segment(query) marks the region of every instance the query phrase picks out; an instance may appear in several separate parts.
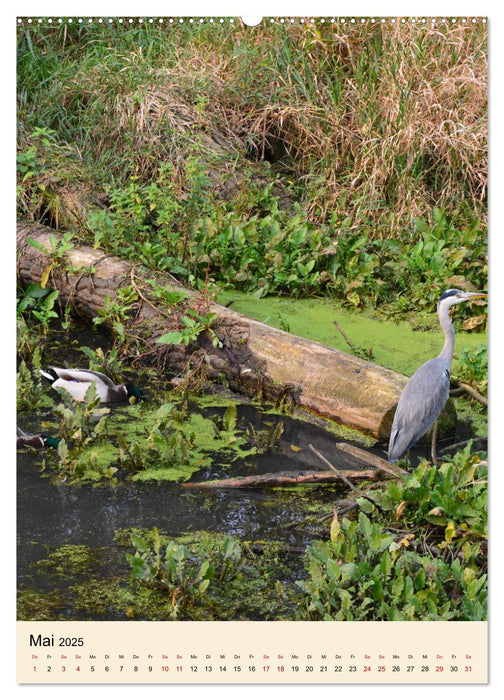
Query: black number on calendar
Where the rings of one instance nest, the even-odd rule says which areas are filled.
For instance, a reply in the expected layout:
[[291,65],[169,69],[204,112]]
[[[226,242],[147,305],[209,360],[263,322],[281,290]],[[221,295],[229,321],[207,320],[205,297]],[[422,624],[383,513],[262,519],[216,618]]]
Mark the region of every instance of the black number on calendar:
[[399,672],[400,670],[400,666],[393,666],[392,669],[393,672]]
[[309,665],[310,666],[306,666],[305,671],[308,672],[313,672],[313,666]]
[[335,666],[334,671],[337,672],[342,672],[343,668],[342,666]]
[[450,666],[450,671],[453,672],[457,672],[458,670],[458,666]]
[[320,672],[327,672],[327,666],[320,666]]
[[82,637],[77,638],[73,637],[60,637],[59,640],[59,646],[79,646],[79,647],[84,645],[84,642]]
[[429,670],[429,666],[422,666],[421,668],[421,672],[428,672]]
[[349,666],[349,672],[355,672],[357,671],[357,667],[355,666]]

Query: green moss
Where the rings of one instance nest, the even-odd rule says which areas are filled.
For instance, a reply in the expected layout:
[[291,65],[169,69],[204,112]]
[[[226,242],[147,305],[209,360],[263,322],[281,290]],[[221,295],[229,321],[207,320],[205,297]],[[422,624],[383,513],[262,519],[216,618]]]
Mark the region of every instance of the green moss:
[[40,621],[51,620],[55,620],[59,618],[60,611],[64,603],[63,599],[59,591],[55,591],[43,592],[31,589],[27,589],[19,592],[17,598],[17,619],[29,621],[34,620]]
[[86,573],[92,568],[96,566],[96,554],[88,547],[80,545],[63,545],[51,553],[47,558],[37,562],[36,567],[38,569],[49,571],[54,575],[60,577],[70,577]]
[[132,609],[142,597],[142,592],[136,588],[132,590],[129,586],[127,580],[117,579],[103,579],[96,577],[91,577],[84,582],[77,584],[69,588],[75,609],[93,619],[110,615],[115,618],[127,618],[132,616]]

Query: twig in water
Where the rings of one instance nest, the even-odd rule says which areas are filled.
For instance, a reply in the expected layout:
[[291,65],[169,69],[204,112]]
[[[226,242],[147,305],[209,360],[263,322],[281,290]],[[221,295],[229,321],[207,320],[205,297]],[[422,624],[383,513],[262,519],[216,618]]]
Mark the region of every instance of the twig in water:
[[487,442],[487,436],[482,437],[474,438],[467,440],[452,444],[438,451],[441,453],[445,453],[454,449],[458,450],[466,446],[471,440],[475,444]]
[[333,322],[335,326],[342,336],[351,349],[355,351],[356,347],[352,342],[338,323],[337,321],[333,321]]
[[373,357],[372,347],[366,349],[362,347],[355,346],[352,341],[351,341],[337,321],[333,321],[334,325],[341,334],[355,356],[365,359],[369,361]]
[[308,446],[311,451],[316,455],[332,470],[336,472],[339,476],[347,485],[352,490],[361,497],[369,501],[377,508],[382,512],[382,508],[372,499],[363,492],[352,484],[339,470],[331,464],[327,458],[323,455],[310,444]]

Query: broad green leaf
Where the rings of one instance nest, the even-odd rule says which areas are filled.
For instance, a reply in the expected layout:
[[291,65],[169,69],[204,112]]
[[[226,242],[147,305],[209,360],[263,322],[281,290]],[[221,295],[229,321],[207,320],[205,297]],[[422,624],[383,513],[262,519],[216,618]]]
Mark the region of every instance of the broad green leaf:
[[170,344],[177,345],[183,343],[183,338],[182,334],[178,331],[171,331],[161,336],[161,337],[156,340],[156,343],[165,344]]

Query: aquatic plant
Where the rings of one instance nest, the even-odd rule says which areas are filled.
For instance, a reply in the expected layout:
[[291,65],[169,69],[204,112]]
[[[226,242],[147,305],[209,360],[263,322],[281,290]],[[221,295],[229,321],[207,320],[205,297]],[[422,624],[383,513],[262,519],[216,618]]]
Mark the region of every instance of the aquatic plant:
[[132,535],[131,540],[136,549],[135,554],[126,554],[127,559],[132,569],[132,576],[148,584],[154,584],[167,590],[167,605],[170,609],[170,619],[177,619],[184,607],[191,606],[203,598],[215,571],[209,560],[197,561],[189,549],[183,545],[174,541],[163,543],[159,530],[154,526],[149,542],[137,535]]
[[481,344],[472,349],[465,347],[460,355],[458,368],[456,374],[456,378],[475,385],[480,392],[486,392],[488,381],[488,349],[486,344]]
[[90,384],[83,401],[77,402],[63,389],[57,389],[62,401],[53,408],[55,417],[59,420],[58,428],[61,439],[58,446],[57,453],[58,463],[54,466],[50,460],[43,461],[43,468],[50,470],[56,480],[67,479],[71,483],[82,483],[86,481],[99,481],[104,478],[109,480],[114,478],[117,468],[111,465],[109,460],[99,459],[97,452],[91,449],[107,436],[109,409],[100,407],[100,398],[96,393],[95,384]]
[[192,470],[201,467],[204,463],[201,453],[195,449],[195,439],[190,428],[190,418],[184,412],[180,412],[173,403],[165,403],[157,409],[151,425],[143,429],[144,437],[140,440],[120,431],[116,434],[119,450],[119,460],[122,467],[129,470],[135,474],[148,470],[152,478],[156,478],[156,472],[164,472],[171,470],[179,473],[179,478],[188,478]]
[[250,424],[246,432],[249,440],[254,446],[257,453],[263,453],[275,448],[277,446],[284,431],[284,425],[282,419],[275,422],[269,421],[266,422],[267,427],[262,429],[257,429],[254,425]]
[[115,341],[118,345],[125,344],[127,340],[126,329],[126,323],[135,304],[138,299],[137,291],[131,286],[123,286],[118,288],[116,296],[112,299],[106,294],[103,309],[98,309],[98,315],[92,319],[94,327],[104,323],[111,328]]
[[308,549],[309,562],[308,567],[309,579],[297,583],[307,595],[306,612],[309,619],[348,620],[486,620],[486,600],[487,576],[471,566],[464,566],[458,558],[448,562],[409,550],[410,538],[398,540],[380,524],[371,522],[362,511],[357,521],[333,519],[330,542],[315,542]]
[[383,488],[372,491],[380,511],[363,498],[358,501],[361,511],[357,520],[333,518],[329,541],[314,542],[307,550],[307,579],[297,583],[306,594],[306,613],[309,618],[335,620],[486,620],[487,588],[486,560],[487,514],[487,492],[486,463],[468,447],[436,468],[424,460],[405,482],[393,481]]
[[109,348],[105,351],[100,347],[93,349],[87,346],[81,346],[80,350],[85,354],[88,359],[89,365],[89,369],[100,372],[110,377],[116,384],[120,384],[124,375],[123,370],[123,364],[120,359],[118,349],[113,347]]
[[41,347],[37,345],[33,350],[31,361],[32,369],[29,368],[25,360],[21,360],[16,376],[16,402],[18,412],[38,410],[41,406],[48,406],[50,403],[40,372],[41,364]]

